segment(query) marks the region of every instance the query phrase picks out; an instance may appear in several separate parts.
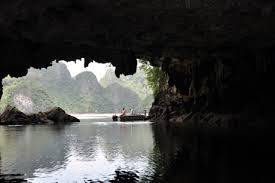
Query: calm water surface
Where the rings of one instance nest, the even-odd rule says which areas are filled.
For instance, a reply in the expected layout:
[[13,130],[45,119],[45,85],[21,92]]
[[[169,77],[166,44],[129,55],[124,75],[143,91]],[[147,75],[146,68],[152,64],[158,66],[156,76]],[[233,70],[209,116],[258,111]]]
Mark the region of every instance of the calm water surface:
[[18,178],[27,180],[29,182],[49,183],[54,182],[179,182],[194,183],[219,182],[223,183],[234,182],[274,182],[274,162],[275,151],[271,149],[274,144],[273,138],[262,133],[248,133],[244,132],[236,133],[219,132],[195,133],[175,132],[167,127],[148,122],[118,123],[111,122],[109,116],[99,115],[81,115],[81,122],[68,125],[56,126],[51,125],[45,126],[0,126],[0,180],[13,180]]
[[31,182],[74,182],[72,181],[82,182],[86,180],[110,180],[114,175],[116,170],[125,171],[123,170],[132,171],[140,177],[150,172],[150,160],[155,146],[150,122],[116,123],[111,122],[110,118],[106,118],[96,116],[95,119],[82,119],[80,123],[74,123],[70,125],[58,126],[16,126],[0,127],[0,174],[24,174],[24,177]]

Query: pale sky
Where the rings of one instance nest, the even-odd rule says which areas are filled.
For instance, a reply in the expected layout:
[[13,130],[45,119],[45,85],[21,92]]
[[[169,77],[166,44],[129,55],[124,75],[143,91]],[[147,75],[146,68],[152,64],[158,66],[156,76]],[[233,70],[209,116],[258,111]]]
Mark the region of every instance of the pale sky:
[[62,61],[61,62],[65,63],[67,67],[70,72],[72,77],[73,77],[80,73],[84,71],[89,71],[93,72],[96,76],[98,81],[105,75],[106,71],[110,68],[114,68],[110,63],[106,64],[102,64],[95,62],[93,62],[89,63],[88,67],[84,68],[84,59],[82,58],[81,60],[71,61],[70,62]]

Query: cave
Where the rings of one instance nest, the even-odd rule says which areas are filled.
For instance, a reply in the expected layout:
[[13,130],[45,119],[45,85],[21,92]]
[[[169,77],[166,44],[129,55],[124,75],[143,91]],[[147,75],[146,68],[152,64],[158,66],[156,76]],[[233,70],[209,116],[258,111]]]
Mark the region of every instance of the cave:
[[[231,121],[246,121],[248,115],[253,114],[255,119],[268,119],[271,113],[274,99],[274,90],[272,86],[274,79],[273,69],[274,65],[274,44],[273,33],[275,28],[274,3],[270,1],[262,1],[258,0],[248,1],[226,0],[220,1],[206,0],[164,1],[121,0],[117,1],[106,0],[98,2],[85,0],[67,2],[62,0],[53,2],[35,1],[2,1],[0,9],[0,47],[1,51],[0,78],[10,75],[16,77],[25,75],[28,67],[40,68],[47,67],[51,60],[70,60],[83,57],[87,58],[85,65],[94,60],[101,63],[111,62],[116,68],[116,75],[124,74],[126,75],[136,73],[137,58],[147,60],[154,66],[160,66],[167,76],[162,83],[162,90],[157,96],[151,111],[152,119],[165,120],[184,121],[199,114],[199,118],[210,119],[217,114],[235,114],[239,117],[230,117]],[[218,123],[224,118],[212,119]]]
[[[0,8],[0,80],[8,75],[15,77],[25,76],[29,68],[47,68],[53,60],[74,60],[78,58],[85,58],[85,66],[94,60],[100,63],[110,63],[116,68],[115,73],[118,78],[120,74],[129,75],[135,74],[137,67],[137,58],[148,62],[155,67],[160,67],[165,76],[159,81],[160,88],[154,99],[150,112],[150,120],[163,125],[159,131],[165,131],[174,139],[174,131],[170,132],[171,127],[181,134],[188,127],[194,129],[233,129],[256,130],[263,129],[263,134],[270,130],[273,134],[274,121],[273,116],[275,90],[272,84],[275,80],[274,64],[275,54],[275,2],[271,0],[144,0],[73,0],[69,1],[61,0],[50,1],[40,0],[1,0]],[[246,142],[246,133],[241,132],[238,137],[223,136],[197,135],[195,130],[195,136],[183,146],[185,154],[179,155],[178,159],[174,159],[175,167],[171,167],[167,173],[172,179],[167,178],[166,182],[173,180],[175,173],[180,177],[182,173],[181,168],[185,169],[186,180],[190,182],[267,182],[274,179],[273,173],[269,167],[274,165],[274,151],[270,151],[273,142],[271,137],[264,138],[249,134],[249,140]],[[165,151],[163,160],[168,157],[168,147],[175,145],[178,141],[173,141],[161,134],[155,133],[154,137],[159,149]],[[114,133],[123,140],[120,135],[121,128],[107,128],[106,133],[106,139],[114,140],[110,134]],[[75,144],[84,155],[88,154],[94,150],[88,144]],[[59,134],[67,128],[59,127],[50,127],[56,140],[61,138]],[[97,133],[95,128],[86,128],[82,126],[84,132],[89,135],[90,131]],[[64,158],[68,149],[64,148],[57,154]],[[0,150],[0,170],[5,157]],[[54,142],[55,138],[50,137],[52,148],[59,149]],[[43,138],[36,132],[36,138]],[[38,150],[44,148],[40,143]],[[52,150],[50,156],[56,152]],[[122,172],[116,171],[117,175]]]

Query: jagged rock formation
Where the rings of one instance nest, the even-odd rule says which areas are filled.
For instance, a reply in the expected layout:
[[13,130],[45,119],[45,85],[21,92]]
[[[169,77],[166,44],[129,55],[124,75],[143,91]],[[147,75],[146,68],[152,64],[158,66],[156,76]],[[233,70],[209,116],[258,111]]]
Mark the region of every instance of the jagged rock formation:
[[[274,65],[273,59],[275,19],[274,2],[270,0],[187,0],[183,1],[175,0],[156,0],[150,1],[140,0],[96,1],[84,0],[72,1],[58,0],[53,2],[40,0],[33,2],[22,0],[18,0],[1,1],[0,10],[0,45],[1,51],[0,74],[2,78],[9,74],[13,76],[20,76],[25,75],[28,67],[45,67],[49,65],[51,60],[58,59],[70,60],[81,57],[102,62],[111,62],[116,67],[116,74],[133,74],[136,70],[137,58],[142,58],[148,60],[154,65],[162,66],[164,71],[168,73],[170,86],[176,85],[176,87],[183,96],[190,96],[194,102],[194,111],[205,109],[221,112],[233,111],[242,111],[252,104],[254,106],[263,106],[259,111],[267,110],[274,99],[272,86]],[[205,99],[206,96],[213,99]]]
[[27,115],[22,112],[15,107],[7,106],[7,107],[4,112],[0,115],[0,125],[19,125],[40,124],[56,124],[76,122],[80,122],[80,120],[74,117],[67,114],[66,113],[63,109],[57,107],[52,109],[49,111],[42,113],[42,112],[35,114]]

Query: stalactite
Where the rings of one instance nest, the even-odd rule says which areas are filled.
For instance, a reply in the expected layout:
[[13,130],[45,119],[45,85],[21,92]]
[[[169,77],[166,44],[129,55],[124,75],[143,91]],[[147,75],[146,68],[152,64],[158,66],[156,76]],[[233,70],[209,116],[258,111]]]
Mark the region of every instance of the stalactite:
[[191,4],[190,0],[185,0],[185,4],[187,9],[190,9],[191,8]]

